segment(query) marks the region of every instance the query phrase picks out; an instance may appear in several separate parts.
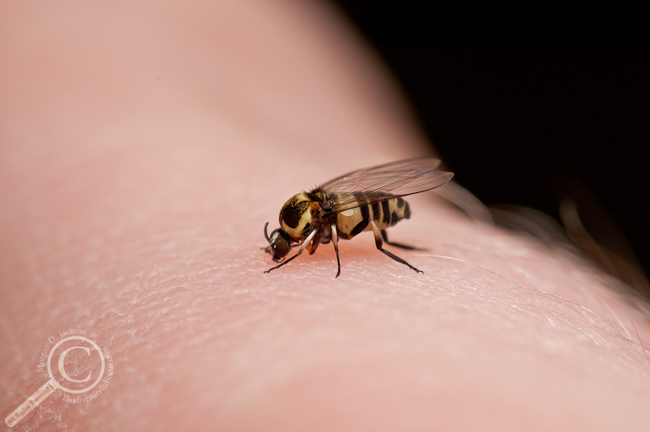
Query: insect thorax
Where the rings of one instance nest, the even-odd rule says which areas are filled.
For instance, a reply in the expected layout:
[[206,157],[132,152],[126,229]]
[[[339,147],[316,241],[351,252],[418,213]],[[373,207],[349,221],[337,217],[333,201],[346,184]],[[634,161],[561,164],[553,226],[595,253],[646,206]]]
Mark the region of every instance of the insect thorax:
[[313,222],[314,216],[320,211],[322,200],[317,196],[311,193],[301,193],[295,195],[286,202],[280,212],[279,219],[281,227],[289,236],[296,241],[303,240],[310,232]]

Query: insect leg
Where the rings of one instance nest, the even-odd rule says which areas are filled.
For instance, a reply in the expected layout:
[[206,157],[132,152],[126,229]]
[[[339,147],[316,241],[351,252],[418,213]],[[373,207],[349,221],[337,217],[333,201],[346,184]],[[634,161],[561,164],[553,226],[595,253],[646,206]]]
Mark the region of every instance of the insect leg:
[[280,264],[264,272],[268,273],[273,270],[279,268],[288,263],[300,255],[314,237],[318,231],[319,230],[313,230],[309,235],[303,242],[301,247],[297,253],[297,254],[290,258],[284,261]]
[[413,250],[426,251],[429,249],[424,248],[420,248],[400,243],[395,242],[391,242],[388,240],[386,230],[381,230],[381,235],[383,239],[386,244],[396,247],[408,250]]
[[374,221],[370,220],[369,223],[371,225],[375,238],[376,248],[394,260],[403,264],[407,266],[415,271],[419,273],[423,273],[422,271],[416,268],[411,265],[406,261],[390,252],[384,249],[383,248],[383,242],[381,232],[377,226]]
[[338,243],[338,237],[336,224],[332,224],[331,227],[332,234],[331,235],[332,241],[336,254],[338,268],[337,275],[334,277],[337,278],[340,274],[341,270],[339,254]]
[[307,250],[309,251],[310,255],[313,255],[317,249],[320,242],[321,236],[320,232],[317,232],[310,245],[307,246]]

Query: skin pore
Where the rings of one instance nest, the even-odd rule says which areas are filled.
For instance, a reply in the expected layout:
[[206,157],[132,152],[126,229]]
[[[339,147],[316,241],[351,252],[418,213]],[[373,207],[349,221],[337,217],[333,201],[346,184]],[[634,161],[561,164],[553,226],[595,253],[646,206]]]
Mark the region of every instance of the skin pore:
[[0,403],[6,416],[49,378],[35,367],[49,336],[69,328],[86,330],[89,338],[110,349],[115,369],[108,389],[95,400],[79,404],[66,402],[60,389],[13,429],[20,430],[276,430],[280,431],[331,430],[647,431],[650,401],[648,357],[650,326],[646,304],[616,290],[620,283],[598,271],[568,249],[520,238],[497,228],[471,221],[431,192],[408,198],[414,216],[387,231],[391,240],[428,248],[427,252],[390,249],[424,272],[420,275],[376,251],[371,232],[340,243],[342,275],[335,280],[336,264],[331,244],[268,274],[262,273],[275,264],[264,251],[263,223],[275,230],[279,208],[292,195],[348,171],[404,158],[428,155],[425,143],[385,73],[336,12],[317,2],[155,2],[37,3],[3,2],[0,6],[0,95],[0,326]]

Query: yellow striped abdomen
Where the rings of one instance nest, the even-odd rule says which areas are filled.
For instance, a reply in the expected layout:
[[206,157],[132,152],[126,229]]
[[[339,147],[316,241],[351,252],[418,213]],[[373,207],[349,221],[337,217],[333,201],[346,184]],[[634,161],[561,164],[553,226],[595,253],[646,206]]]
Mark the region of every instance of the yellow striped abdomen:
[[[401,220],[410,218],[410,209],[408,203],[400,197],[396,197],[374,202],[371,204],[362,204],[361,206],[338,213],[337,218],[337,226],[339,234],[342,238],[349,239],[361,232],[367,230],[372,230],[368,223],[368,219],[373,220],[380,230],[384,230],[394,225]],[[358,201],[364,201],[369,198],[372,198],[373,192],[358,192],[354,194]]]

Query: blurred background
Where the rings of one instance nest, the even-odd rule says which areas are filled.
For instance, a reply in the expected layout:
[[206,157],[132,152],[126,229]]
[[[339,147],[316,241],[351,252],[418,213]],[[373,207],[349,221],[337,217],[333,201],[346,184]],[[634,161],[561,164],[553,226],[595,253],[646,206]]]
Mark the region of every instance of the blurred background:
[[532,207],[560,220],[559,201],[567,197],[587,202],[578,206],[585,224],[600,237],[611,235],[613,230],[606,220],[608,213],[631,245],[646,273],[650,273],[650,171],[646,154],[650,136],[650,59],[647,6],[629,6],[612,2],[607,5],[590,2],[501,2],[487,6],[462,4],[455,2],[425,2],[408,0],[397,2],[356,1],[336,0],[338,6],[386,64],[408,97],[425,132],[459,183],[488,205],[507,203]]

